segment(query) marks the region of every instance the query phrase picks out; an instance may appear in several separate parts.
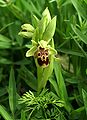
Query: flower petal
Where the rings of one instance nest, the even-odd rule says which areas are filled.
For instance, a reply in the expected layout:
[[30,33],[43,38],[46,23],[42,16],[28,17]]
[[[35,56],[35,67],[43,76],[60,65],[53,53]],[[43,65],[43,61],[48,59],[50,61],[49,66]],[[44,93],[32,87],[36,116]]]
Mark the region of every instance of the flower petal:
[[41,48],[46,48],[48,43],[47,41],[42,40],[38,42]]
[[26,57],[34,56],[34,54],[37,48],[37,46],[33,46],[31,49],[26,52]]
[[53,55],[57,54],[57,51],[49,45],[48,44],[49,54],[50,55],[55,54]]

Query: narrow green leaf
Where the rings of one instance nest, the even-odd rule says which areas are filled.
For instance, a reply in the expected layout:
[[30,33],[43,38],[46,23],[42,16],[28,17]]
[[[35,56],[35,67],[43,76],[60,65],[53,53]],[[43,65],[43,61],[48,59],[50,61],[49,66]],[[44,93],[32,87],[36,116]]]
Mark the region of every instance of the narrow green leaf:
[[5,58],[1,57],[0,58],[0,63],[3,64],[12,64],[12,61],[9,60]]
[[[8,5],[8,9],[12,12],[14,16],[18,18],[18,19],[24,21],[22,22],[26,21],[26,19],[23,13],[20,8],[12,3],[13,4]],[[12,2],[12,1],[11,0],[11,2]]]
[[22,110],[21,113],[21,120],[26,120],[25,115],[25,111]]
[[10,71],[9,84],[9,103],[12,114],[14,115],[16,107],[16,85],[15,80],[14,71],[12,67]]
[[39,40],[39,28],[37,27],[34,32],[33,37],[32,35],[32,40],[34,40],[36,42],[40,41]]
[[8,113],[4,107],[0,105],[0,113],[5,120],[14,120],[12,118]]
[[81,107],[80,107],[77,109],[72,111],[70,116],[72,117],[70,118],[76,119],[74,118],[78,119],[81,114],[82,111],[84,111],[84,106]]
[[75,33],[80,39],[80,40],[86,44],[87,44],[87,36],[82,33],[79,29],[72,25],[71,26],[72,28]]
[[49,11],[47,7],[43,12],[42,14],[43,18],[45,16],[47,16],[47,25],[51,20],[51,16]]
[[40,16],[41,16],[40,12],[38,11],[36,7],[31,0],[28,4],[28,2],[24,0],[21,0],[22,3],[26,10],[27,10],[31,13],[35,13]]
[[61,67],[60,62],[55,60],[54,63],[54,70],[57,81],[59,91],[60,97],[61,99],[65,101],[65,105],[66,103],[65,108],[68,109],[66,110],[70,112],[71,108],[70,104],[68,100],[68,96],[65,83],[61,72]]
[[48,40],[52,39],[53,36],[55,31],[56,25],[56,17],[54,17],[49,23],[43,35],[43,40],[49,41]]
[[79,15],[80,14],[86,21],[87,19],[87,17],[86,8],[81,0],[71,0],[72,3]]
[[60,52],[68,54],[77,56],[84,57],[83,53],[80,51],[77,52],[77,51],[69,49],[63,48],[58,48],[57,50]]
[[54,89],[59,97],[59,91],[58,86],[54,78],[50,77],[49,80],[52,85],[53,85]]
[[0,49],[5,49],[10,48],[12,44],[11,45],[11,40],[3,35],[0,34]]
[[22,66],[19,72],[20,77],[24,80],[26,84],[32,88],[32,89],[37,90],[37,83],[36,78],[33,74],[33,73],[28,70],[25,66]]
[[44,34],[47,24],[47,16],[46,16],[42,17],[42,18],[39,22],[38,26],[39,30],[39,39],[42,40],[43,32]]
[[35,28],[38,26],[39,20],[34,14],[32,17],[32,23]]
[[3,88],[0,87],[0,97],[6,94],[7,93],[7,89],[5,87]]
[[86,53],[82,47],[79,43],[72,35],[71,33],[71,35],[72,37],[80,49],[80,52],[81,50],[83,54],[87,59],[87,54]]
[[82,93],[84,104],[84,105],[86,112],[86,116],[87,114],[87,92],[83,89],[82,88]]

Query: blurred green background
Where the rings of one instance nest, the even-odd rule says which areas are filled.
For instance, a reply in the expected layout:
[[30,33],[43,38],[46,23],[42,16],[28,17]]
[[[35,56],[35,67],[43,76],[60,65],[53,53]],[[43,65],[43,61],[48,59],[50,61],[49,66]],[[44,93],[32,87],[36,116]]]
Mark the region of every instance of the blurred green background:
[[[74,120],[86,120],[87,118],[87,0],[0,0],[0,116],[1,114],[0,119],[2,120],[3,118],[7,120],[11,120],[10,116],[11,117],[15,119],[20,119],[21,110],[21,106],[16,103],[18,102],[16,102],[20,97],[24,93],[30,89],[30,90],[34,91],[34,87],[36,83],[36,76],[37,78],[36,67],[33,58],[26,58],[25,53],[29,49],[25,46],[30,44],[31,43],[29,39],[25,39],[17,35],[21,28],[21,25],[25,23],[29,23],[33,25],[33,15],[35,15],[40,19],[43,11],[47,6],[52,16],[52,17],[57,16],[57,21],[56,30],[54,38],[55,44],[55,48],[58,52],[58,53],[57,57],[60,58],[61,63],[62,67],[62,71],[61,71],[64,79],[64,83],[66,87],[68,95],[68,98],[72,107],[72,111],[69,113],[65,114],[64,110],[62,110],[62,114],[64,114],[66,118],[67,119]],[[64,120],[64,118],[58,118],[58,120]]]

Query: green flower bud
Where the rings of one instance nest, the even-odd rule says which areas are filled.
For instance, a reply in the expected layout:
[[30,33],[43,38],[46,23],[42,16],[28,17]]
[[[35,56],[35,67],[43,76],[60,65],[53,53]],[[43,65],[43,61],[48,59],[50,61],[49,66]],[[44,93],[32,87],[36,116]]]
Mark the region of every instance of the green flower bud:
[[28,24],[23,24],[21,27],[22,29],[19,33],[20,36],[27,38],[31,38],[33,35],[34,31],[34,27],[32,25]]
[[30,38],[34,35],[33,34],[32,32],[25,32],[27,31],[23,32],[22,31],[17,34],[25,38]]
[[28,24],[24,24],[21,26],[22,30],[22,31],[33,32],[34,32],[34,27],[32,25]]

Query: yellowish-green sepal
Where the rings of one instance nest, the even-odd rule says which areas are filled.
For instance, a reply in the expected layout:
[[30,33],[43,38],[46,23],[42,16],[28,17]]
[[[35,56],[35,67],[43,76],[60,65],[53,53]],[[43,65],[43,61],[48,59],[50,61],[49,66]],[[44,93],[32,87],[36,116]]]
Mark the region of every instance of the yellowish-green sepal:
[[26,52],[26,57],[34,56],[35,51],[37,50],[37,46],[33,46],[31,49]]

